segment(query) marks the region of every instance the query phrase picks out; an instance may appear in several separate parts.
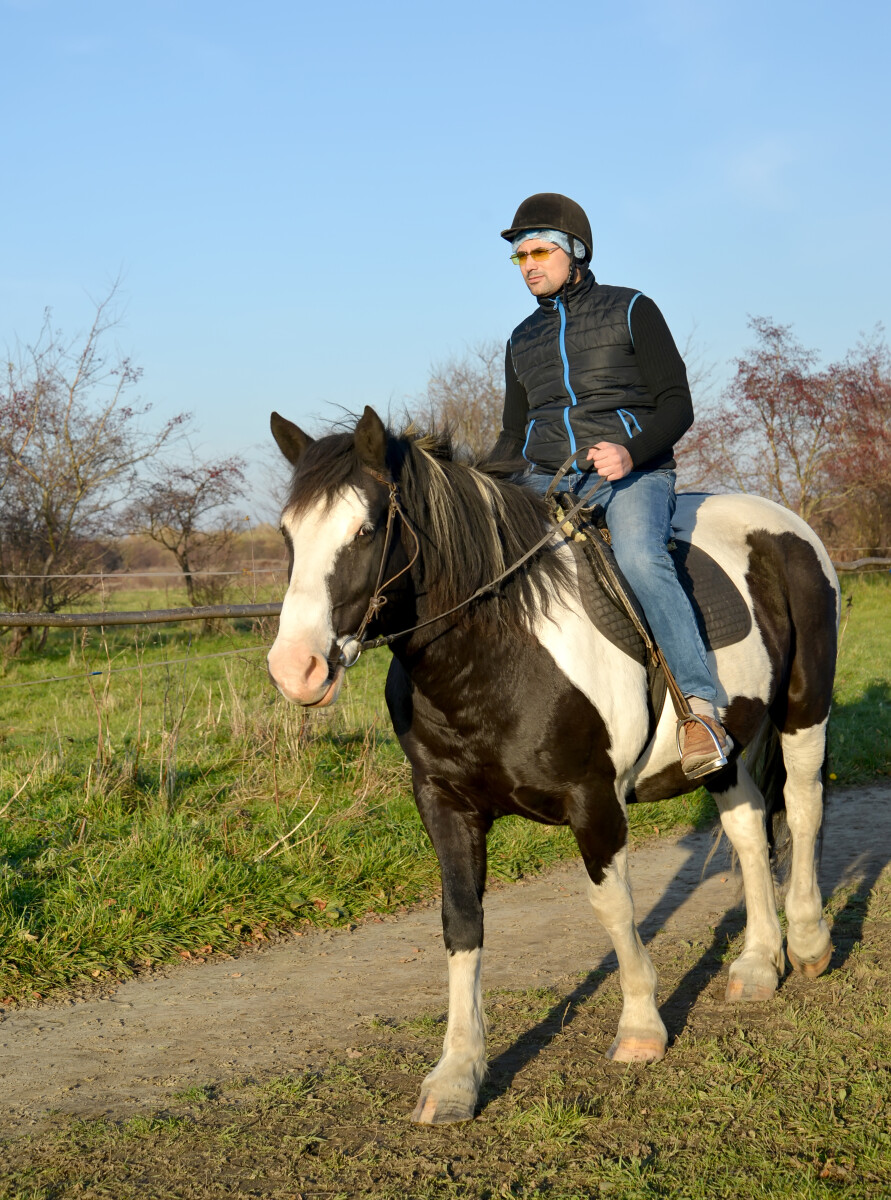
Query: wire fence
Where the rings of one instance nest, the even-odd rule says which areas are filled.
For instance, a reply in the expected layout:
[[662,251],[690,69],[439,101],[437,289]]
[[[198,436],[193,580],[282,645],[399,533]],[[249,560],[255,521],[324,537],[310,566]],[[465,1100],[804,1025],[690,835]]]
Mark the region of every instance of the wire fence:
[[0,613],[0,628],[25,627],[85,628],[135,624],[150,624],[202,620],[260,618],[279,615],[282,607],[281,602],[260,604],[191,606],[178,608],[88,613],[42,613],[38,612]]
[[[257,604],[226,604],[143,610],[72,613],[18,612],[0,613],[0,628],[97,628],[128,625],[145,625],[177,622],[245,619],[256,620],[280,615],[282,606],[280,602]],[[267,647],[255,646],[241,649],[113,668],[0,684],[0,690],[38,685],[164,666],[182,665],[206,659],[227,657],[252,652]],[[97,573],[74,575],[0,575],[0,579],[81,578],[101,579],[107,581],[127,577],[151,575],[160,577],[181,576],[181,572],[136,571],[131,572]],[[891,558],[868,556],[849,561],[832,558],[836,571],[849,572],[883,571],[891,566]],[[285,568],[260,568],[253,567],[235,571],[195,571],[195,575],[240,576],[247,574],[285,574]],[[831,549],[831,555],[854,551],[860,547]]]
[[199,661],[236,656],[269,649],[265,644],[231,650],[198,655],[190,655],[184,658],[142,662],[137,664],[117,667],[108,667],[101,669],[58,676],[50,676],[32,680],[24,680],[7,683],[0,683],[0,690],[9,690],[75,680],[84,680],[98,676],[107,676],[156,668],[189,665]]
[[[16,580],[98,579],[110,582],[135,578],[185,578],[182,571],[165,571],[147,567],[132,569],[128,571],[117,571],[82,573],[19,574],[9,573],[0,573],[0,579]],[[262,568],[254,567],[244,567],[237,570],[224,571],[214,570],[191,570],[191,577],[242,577],[246,575],[285,575],[287,571],[286,565],[277,567]]]
[[[223,605],[151,610],[88,613],[0,613],[0,627],[100,628],[127,625],[142,625],[201,620],[205,621],[246,618],[254,620],[280,615],[282,604],[277,602],[263,604]],[[23,680],[0,684],[1,691],[135,671],[195,663],[202,660],[229,657],[269,649],[264,644],[239,649],[158,661],[143,661],[134,665],[110,667],[60,676],[49,676],[34,680]]]

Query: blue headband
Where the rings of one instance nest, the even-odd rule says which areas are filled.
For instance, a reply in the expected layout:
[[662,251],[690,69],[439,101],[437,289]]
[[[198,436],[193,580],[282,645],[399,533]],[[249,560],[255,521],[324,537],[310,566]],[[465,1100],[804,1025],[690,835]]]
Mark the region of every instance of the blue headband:
[[572,239],[572,251],[570,247],[570,237],[561,231],[550,229],[532,229],[522,231],[511,242],[512,249],[515,253],[519,246],[527,240],[538,239],[554,243],[564,250],[566,254],[577,259],[584,259],[586,254],[585,245],[577,238]]

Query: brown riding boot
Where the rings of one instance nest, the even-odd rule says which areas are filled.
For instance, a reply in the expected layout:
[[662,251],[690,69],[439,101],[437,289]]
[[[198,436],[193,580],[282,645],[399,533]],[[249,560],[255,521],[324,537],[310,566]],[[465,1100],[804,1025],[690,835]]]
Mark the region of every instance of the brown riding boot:
[[[688,719],[682,723],[679,735],[682,771],[688,779],[699,779],[726,765],[727,755],[733,748],[733,742],[718,720],[707,716]],[[715,740],[704,726],[713,730],[717,740],[717,747]]]

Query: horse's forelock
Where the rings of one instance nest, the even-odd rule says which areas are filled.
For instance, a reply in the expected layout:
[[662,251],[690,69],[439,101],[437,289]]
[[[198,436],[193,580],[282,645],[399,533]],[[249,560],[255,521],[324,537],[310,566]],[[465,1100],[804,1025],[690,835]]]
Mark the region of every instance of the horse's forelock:
[[346,485],[360,483],[363,473],[352,435],[345,432],[326,436],[310,443],[295,469],[292,478],[290,490],[285,509],[295,515],[300,515],[321,500],[326,508],[330,508],[336,494]]

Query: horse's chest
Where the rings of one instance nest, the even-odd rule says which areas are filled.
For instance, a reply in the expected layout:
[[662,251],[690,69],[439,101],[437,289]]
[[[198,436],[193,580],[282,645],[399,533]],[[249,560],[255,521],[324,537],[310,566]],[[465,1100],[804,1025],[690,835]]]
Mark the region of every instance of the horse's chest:
[[545,682],[535,671],[519,673],[512,686],[474,689],[473,700],[447,704],[441,694],[434,699],[414,688],[403,707],[394,706],[404,725],[401,731],[394,713],[394,721],[404,749],[415,770],[463,800],[474,797],[494,812],[518,812],[539,820],[560,823],[572,798],[598,784],[613,790],[614,774],[607,750],[609,742],[604,723],[588,698],[569,680],[551,671]]

